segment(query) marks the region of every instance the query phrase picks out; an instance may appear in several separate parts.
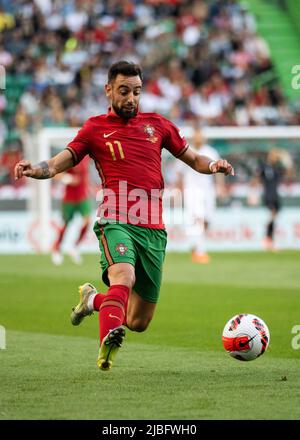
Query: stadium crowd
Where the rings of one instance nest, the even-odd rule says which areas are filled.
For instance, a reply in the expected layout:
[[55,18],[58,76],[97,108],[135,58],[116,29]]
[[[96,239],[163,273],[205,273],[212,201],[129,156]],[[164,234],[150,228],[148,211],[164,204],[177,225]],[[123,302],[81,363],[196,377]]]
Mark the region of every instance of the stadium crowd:
[[105,113],[107,109],[107,101],[103,90],[108,66],[116,60],[125,59],[141,63],[144,73],[144,89],[141,105],[143,111],[157,111],[175,122],[200,120],[203,125],[292,125],[300,123],[300,112],[291,111],[278,84],[267,44],[257,33],[255,19],[242,4],[234,0],[124,0],[85,1],[71,0],[0,0],[0,64],[6,68],[6,91],[0,95],[0,145],[8,149],[23,130],[32,132],[43,126],[80,126],[91,115]]

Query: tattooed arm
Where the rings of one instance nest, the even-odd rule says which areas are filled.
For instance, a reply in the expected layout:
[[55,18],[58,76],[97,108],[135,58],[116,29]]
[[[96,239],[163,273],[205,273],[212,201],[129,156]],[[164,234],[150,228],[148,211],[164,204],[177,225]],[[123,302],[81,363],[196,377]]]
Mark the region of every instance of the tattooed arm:
[[64,150],[58,154],[47,161],[43,161],[33,166],[28,160],[22,160],[16,164],[15,169],[15,180],[19,179],[24,176],[33,178],[38,179],[46,179],[54,177],[55,175],[64,171],[74,166],[73,157],[69,150]]

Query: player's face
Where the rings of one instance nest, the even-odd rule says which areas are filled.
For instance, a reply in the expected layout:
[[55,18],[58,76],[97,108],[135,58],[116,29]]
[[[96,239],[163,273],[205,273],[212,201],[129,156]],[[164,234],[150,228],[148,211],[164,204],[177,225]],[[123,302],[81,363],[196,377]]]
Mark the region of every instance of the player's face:
[[112,109],[117,115],[126,119],[132,118],[137,115],[142,85],[142,82],[139,76],[126,77],[126,76],[119,74],[115,79],[115,80],[105,86],[106,94],[110,101]]

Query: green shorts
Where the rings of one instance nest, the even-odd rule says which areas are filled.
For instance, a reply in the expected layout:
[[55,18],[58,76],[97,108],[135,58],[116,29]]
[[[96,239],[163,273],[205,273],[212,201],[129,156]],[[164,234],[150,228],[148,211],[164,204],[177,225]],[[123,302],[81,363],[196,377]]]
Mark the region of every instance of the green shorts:
[[97,221],[94,226],[94,231],[99,241],[99,245],[101,253],[101,258],[100,262],[102,270],[102,278],[104,283],[109,286],[109,283],[107,271],[108,267],[114,264],[123,262],[132,264],[135,268],[136,281],[133,288],[143,299],[156,304],[158,300],[162,276],[162,268],[165,256],[165,252],[167,241],[167,232],[163,229],[154,229],[141,227],[123,223],[99,225]]
[[91,212],[91,203],[89,199],[88,199],[75,203],[63,202],[62,205],[62,214],[63,218],[66,223],[72,220],[72,219],[76,213],[80,213],[82,217],[87,217]]

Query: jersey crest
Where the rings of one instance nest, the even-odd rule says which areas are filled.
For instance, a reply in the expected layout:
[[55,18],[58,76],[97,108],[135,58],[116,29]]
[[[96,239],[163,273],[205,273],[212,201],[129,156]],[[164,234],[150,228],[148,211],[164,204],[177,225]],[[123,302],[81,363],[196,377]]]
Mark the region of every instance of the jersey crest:
[[128,249],[125,244],[121,243],[120,243],[116,246],[115,250],[122,256],[126,254],[124,253],[126,253]]
[[156,143],[158,139],[155,135],[155,130],[153,126],[149,124],[145,124],[147,125],[144,125],[144,131],[149,137],[148,136],[147,140],[153,143]]

